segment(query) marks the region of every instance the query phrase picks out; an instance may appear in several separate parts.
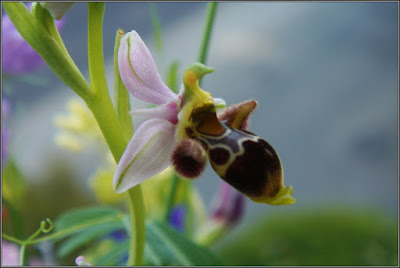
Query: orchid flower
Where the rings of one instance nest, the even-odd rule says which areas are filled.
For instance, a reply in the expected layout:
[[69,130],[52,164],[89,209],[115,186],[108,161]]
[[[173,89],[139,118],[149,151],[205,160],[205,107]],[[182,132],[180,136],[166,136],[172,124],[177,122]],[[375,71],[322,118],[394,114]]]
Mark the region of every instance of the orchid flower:
[[291,195],[294,188],[284,186],[282,165],[276,152],[266,141],[246,130],[249,117],[257,105],[256,101],[250,100],[228,108],[217,117],[217,107],[225,102],[220,99],[213,99],[210,93],[202,90],[199,86],[199,81],[205,74],[213,72],[213,69],[200,63],[194,63],[185,70],[183,77],[183,85],[179,94],[175,94],[162,80],[150,52],[136,31],[130,31],[121,40],[118,55],[118,65],[121,78],[128,91],[138,99],[157,105],[157,107],[131,111],[131,115],[146,117],[150,119],[141,124],[132,137],[116,168],[113,180],[114,189],[117,193],[121,193],[133,187],[165,169],[172,164],[180,175],[187,178],[197,178],[203,171],[208,159],[216,173],[224,180],[239,191],[254,201],[277,205],[294,203],[295,199]]

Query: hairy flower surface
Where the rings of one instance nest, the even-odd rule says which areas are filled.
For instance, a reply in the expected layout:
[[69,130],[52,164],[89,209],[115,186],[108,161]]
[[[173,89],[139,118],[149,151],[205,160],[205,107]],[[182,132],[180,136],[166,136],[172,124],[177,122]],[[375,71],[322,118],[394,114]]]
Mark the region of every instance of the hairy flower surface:
[[217,108],[223,101],[219,99],[213,99],[210,93],[202,90],[199,86],[199,81],[205,74],[213,72],[213,69],[200,63],[191,64],[185,71],[183,77],[183,86],[179,96],[168,88],[162,80],[148,49],[138,34],[134,31],[126,34],[121,40],[118,55],[118,65],[121,78],[128,91],[139,99],[157,105],[157,107],[132,111],[133,115],[151,118],[146,121],[136,130],[119,162],[113,179],[114,189],[117,193],[124,192],[167,168],[172,163],[177,171],[182,177],[193,178],[200,176],[208,158],[213,168],[220,177],[240,192],[256,202],[262,202],[275,205],[292,204],[296,200],[292,197],[293,187],[283,185],[283,169],[279,158],[273,147],[264,140],[247,130],[248,120],[257,105],[255,101],[251,100],[232,106],[217,116]]

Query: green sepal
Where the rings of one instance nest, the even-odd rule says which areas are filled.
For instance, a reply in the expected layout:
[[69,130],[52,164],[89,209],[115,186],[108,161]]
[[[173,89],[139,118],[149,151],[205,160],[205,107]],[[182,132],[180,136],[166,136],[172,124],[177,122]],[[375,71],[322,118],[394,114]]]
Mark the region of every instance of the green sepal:
[[118,54],[120,43],[120,39],[125,35],[125,31],[121,29],[118,29],[116,35],[115,39],[114,54],[113,65],[114,63],[114,103],[119,121],[120,121],[121,127],[127,139],[131,137],[133,133],[133,126],[131,117],[129,114],[130,108],[129,93],[122,81],[120,75],[118,65]]

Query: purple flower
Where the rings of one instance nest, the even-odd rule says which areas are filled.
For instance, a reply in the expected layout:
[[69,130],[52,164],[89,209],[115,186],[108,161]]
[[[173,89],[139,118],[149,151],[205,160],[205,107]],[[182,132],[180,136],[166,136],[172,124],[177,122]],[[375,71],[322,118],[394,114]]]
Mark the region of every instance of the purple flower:
[[169,218],[169,222],[172,227],[181,232],[184,231],[185,223],[185,208],[183,205],[179,205],[175,207],[174,207],[171,212]]
[[78,256],[75,260],[75,264],[78,266],[92,266],[92,265],[86,262],[84,256]]
[[[15,27],[11,21],[7,14],[2,16],[2,67],[4,72],[6,73],[15,75],[27,73],[42,65],[44,63],[40,56],[36,53],[30,45],[24,40]],[[65,23],[64,19],[55,22],[58,29],[61,30]],[[27,5],[28,10],[32,4],[32,2]]]
[[234,189],[228,184],[224,182],[221,182],[220,187],[215,200],[212,206],[211,213],[211,219],[224,225],[231,227],[235,226],[240,220],[243,217],[245,209],[245,199],[243,195]]

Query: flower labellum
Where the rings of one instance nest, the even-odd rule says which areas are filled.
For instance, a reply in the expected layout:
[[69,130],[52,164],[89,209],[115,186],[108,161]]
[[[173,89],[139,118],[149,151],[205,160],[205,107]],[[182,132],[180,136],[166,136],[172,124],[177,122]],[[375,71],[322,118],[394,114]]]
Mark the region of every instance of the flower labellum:
[[213,69],[200,63],[194,63],[185,70],[183,77],[183,88],[179,96],[166,86],[158,72],[151,54],[138,34],[133,31],[126,34],[121,40],[118,56],[118,65],[122,81],[130,93],[141,100],[158,105],[157,107],[132,111],[133,115],[151,118],[140,126],[134,134],[118,164],[113,180],[115,192],[119,193],[131,188],[168,167],[172,163],[178,173],[184,177],[193,178],[198,177],[204,169],[207,156],[215,172],[225,181],[255,202],[262,202],[274,205],[291,204],[296,200],[292,197],[293,187],[283,185],[283,169],[277,153],[269,143],[247,130],[249,118],[257,105],[254,100],[246,101],[228,108],[217,116],[217,109],[226,102],[220,99],[213,99],[210,93],[202,90],[199,86],[199,81],[205,74],[213,72]]

